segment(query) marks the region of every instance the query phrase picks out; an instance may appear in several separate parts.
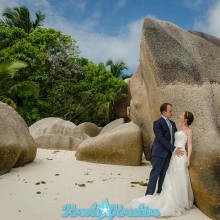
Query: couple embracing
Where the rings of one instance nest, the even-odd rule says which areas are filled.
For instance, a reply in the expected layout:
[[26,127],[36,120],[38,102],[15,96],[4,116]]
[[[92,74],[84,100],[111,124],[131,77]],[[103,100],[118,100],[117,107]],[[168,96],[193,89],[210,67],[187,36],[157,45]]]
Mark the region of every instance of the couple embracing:
[[154,209],[158,209],[160,212],[160,216],[179,216],[187,209],[192,208],[194,198],[191,186],[188,169],[192,152],[192,131],[190,126],[194,119],[194,117],[192,113],[188,111],[183,112],[179,117],[179,121],[182,126],[178,131],[175,124],[175,123],[169,119],[173,113],[173,106],[169,103],[165,103],[160,106],[161,117],[154,122],[153,128],[155,136],[152,148],[152,168],[145,196],[140,198],[131,200],[131,205],[135,208],[142,204]]

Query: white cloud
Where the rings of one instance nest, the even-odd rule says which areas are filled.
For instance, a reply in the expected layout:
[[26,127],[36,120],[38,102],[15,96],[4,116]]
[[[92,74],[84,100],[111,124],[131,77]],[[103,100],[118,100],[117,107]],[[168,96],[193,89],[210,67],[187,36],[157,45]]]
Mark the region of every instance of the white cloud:
[[0,13],[2,13],[2,10],[7,7],[13,8],[14,7],[18,6],[17,2],[15,1],[1,0],[0,1],[0,5],[1,5],[0,9]]
[[144,18],[134,21],[126,26],[123,30],[119,30],[117,36],[112,36],[95,32],[91,25],[89,21],[81,24],[71,23],[62,17],[57,17],[56,19],[50,20],[46,25],[60,30],[64,33],[70,35],[77,40],[81,53],[80,55],[87,58],[95,63],[104,62],[104,63],[110,58],[114,61],[119,60],[123,60],[126,64],[130,70],[130,74],[136,68],[139,62],[139,55],[141,35],[142,26]]
[[118,9],[123,8],[125,6],[126,2],[126,0],[117,0],[116,7]]
[[71,0],[65,0],[64,2],[63,0],[61,6],[64,7],[68,7],[75,8],[81,12],[84,12],[86,8],[86,4],[85,0],[79,0],[75,1]]
[[32,16],[34,16],[33,12],[34,14],[37,11],[41,10],[42,13],[47,14],[45,15],[51,14],[55,11],[54,10],[51,4],[46,0],[37,0],[39,1],[31,0],[21,0],[23,1],[15,0],[9,0],[11,1],[5,0],[0,0],[1,8],[2,9],[6,8],[7,7],[13,8],[19,6],[21,6],[25,5],[30,11]]
[[208,32],[220,38],[220,1],[218,1],[218,3],[212,7],[208,13]]
[[195,26],[194,26],[196,30],[199,30],[203,32],[208,33],[217,37],[220,38],[220,0],[217,0],[208,10],[206,16],[205,14],[205,18],[201,19],[197,19],[195,22]]
[[[196,10],[200,9],[201,6],[204,0],[185,0],[181,3],[185,6],[185,7]],[[208,0],[205,0],[206,1]]]
[[[36,1],[32,0],[24,0],[20,1],[16,0],[11,0],[10,6],[7,0],[0,0],[0,1],[5,3],[5,5],[10,7],[16,5],[26,5],[32,13],[40,10],[47,15],[45,22],[45,27],[51,27],[58,30],[62,31],[62,33],[72,36],[76,40],[80,50],[80,55],[94,62],[94,63],[105,62],[110,58],[114,61],[123,60],[129,68],[127,72],[131,73],[135,70],[139,63],[139,57],[141,36],[142,26],[144,19],[143,17],[130,23],[118,30],[116,35],[112,36],[112,35],[100,33],[94,29],[99,26],[99,22],[101,18],[101,14],[99,11],[95,11],[89,18],[85,18],[80,22],[76,23],[65,18],[60,11],[54,9],[54,6],[47,0],[40,0]],[[84,0],[80,0],[81,6],[78,6],[84,11]],[[120,4],[122,7],[125,2],[124,0],[120,0]],[[145,16],[148,17],[155,18],[152,16]]]

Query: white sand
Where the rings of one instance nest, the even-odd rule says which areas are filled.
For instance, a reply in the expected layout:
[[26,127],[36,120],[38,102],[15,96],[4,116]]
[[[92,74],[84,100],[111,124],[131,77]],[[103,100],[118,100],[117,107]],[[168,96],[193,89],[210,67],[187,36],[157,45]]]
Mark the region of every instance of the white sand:
[[[107,198],[110,204],[128,204],[131,199],[141,197],[145,194],[146,186],[142,186],[138,184],[131,184],[132,181],[145,182],[149,175],[151,167],[150,163],[143,160],[143,165],[138,167],[101,164],[90,163],[76,160],[74,156],[75,152],[67,151],[61,151],[57,152],[53,150],[38,149],[37,156],[34,162],[18,168],[13,168],[10,173],[0,176],[0,220],[51,220],[74,219],[98,219],[95,217],[85,218],[79,217],[75,218],[71,217],[65,218],[61,217],[63,213],[62,208],[64,204],[76,204],[77,208],[89,209],[93,203],[101,204],[104,198]],[[183,220],[208,220],[209,218],[196,208],[194,208],[180,217],[173,217],[168,219],[172,220],[174,219]],[[159,219],[157,218],[113,218],[116,219]],[[81,187],[77,184],[85,184],[85,187]],[[36,185],[37,182],[41,184]]]

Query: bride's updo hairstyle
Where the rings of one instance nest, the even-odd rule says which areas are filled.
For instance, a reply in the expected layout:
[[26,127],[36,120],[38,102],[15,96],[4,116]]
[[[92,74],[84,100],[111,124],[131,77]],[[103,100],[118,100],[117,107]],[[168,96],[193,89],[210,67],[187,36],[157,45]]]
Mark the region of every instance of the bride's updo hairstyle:
[[194,117],[192,113],[188,111],[185,111],[184,118],[187,119],[187,125],[191,125],[194,120]]

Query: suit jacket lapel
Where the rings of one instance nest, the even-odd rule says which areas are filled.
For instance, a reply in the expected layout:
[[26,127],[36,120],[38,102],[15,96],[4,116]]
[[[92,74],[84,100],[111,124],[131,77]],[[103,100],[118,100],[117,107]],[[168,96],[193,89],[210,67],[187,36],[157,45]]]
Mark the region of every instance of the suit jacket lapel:
[[[163,123],[165,123],[170,135],[170,139],[172,134],[173,139],[174,139],[174,127],[172,123],[173,122],[170,122],[172,126],[172,133],[171,135],[169,127],[165,119],[161,116],[161,121],[162,119]],[[173,140],[173,141],[174,141],[174,140]]]
[[[168,125],[166,121],[162,116],[161,119],[166,126],[168,130],[169,130],[169,129]],[[173,127],[173,126],[172,125],[172,127]]]

